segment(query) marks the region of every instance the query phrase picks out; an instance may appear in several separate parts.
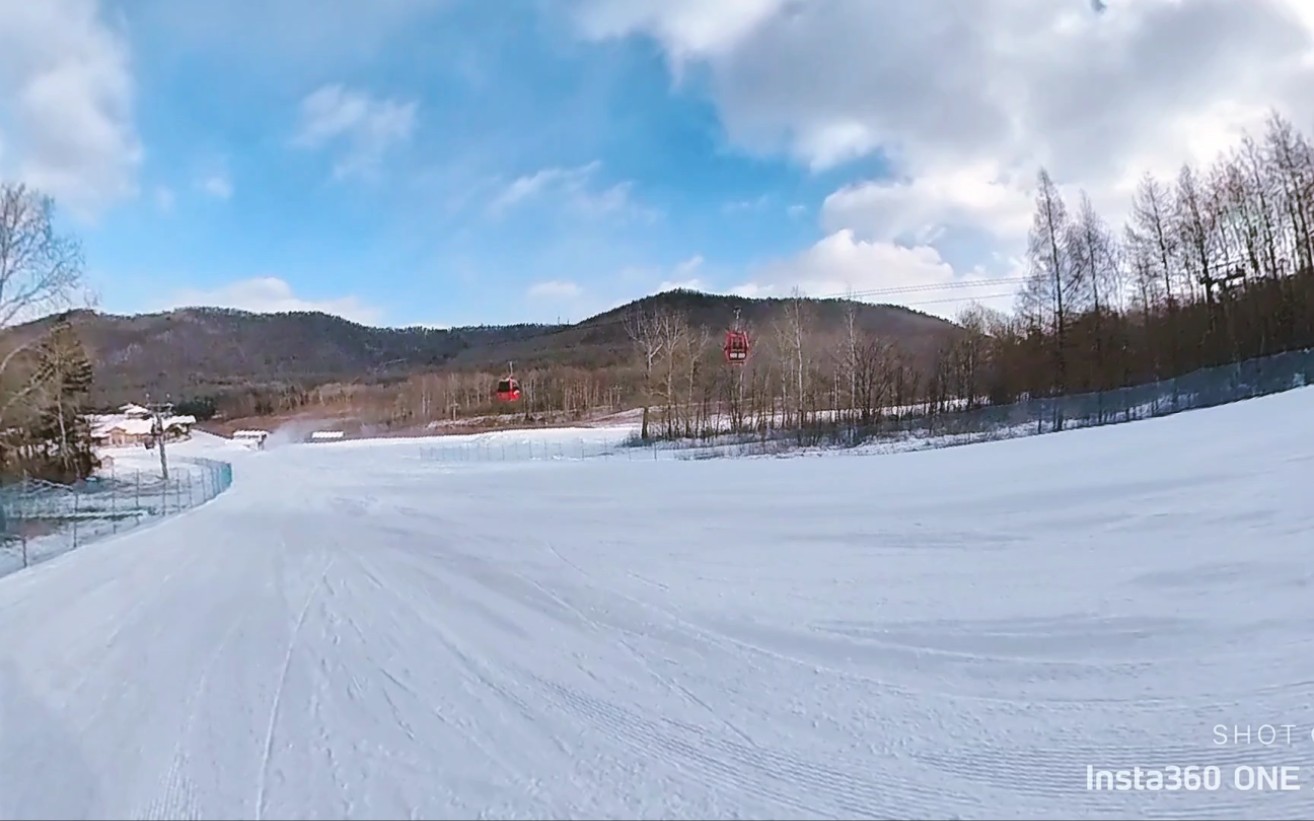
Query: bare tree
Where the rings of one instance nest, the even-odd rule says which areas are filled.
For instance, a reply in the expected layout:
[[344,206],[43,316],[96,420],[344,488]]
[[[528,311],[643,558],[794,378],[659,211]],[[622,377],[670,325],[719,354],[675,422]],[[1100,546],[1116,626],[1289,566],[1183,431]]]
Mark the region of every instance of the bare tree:
[[1204,285],[1207,301],[1212,304],[1215,296],[1213,285],[1213,269],[1216,256],[1216,222],[1194,170],[1188,165],[1183,165],[1179,174],[1177,186],[1177,212],[1175,216],[1175,225],[1183,252],[1183,259],[1189,281]]
[[[53,200],[22,184],[0,183],[0,331],[70,306],[83,284],[83,258],[80,246],[75,239],[57,234],[53,225]],[[0,352],[0,378],[16,360],[40,341],[36,337],[15,344],[13,348]],[[12,391],[0,407],[0,428],[7,411],[35,390],[35,383],[30,381]]]
[[680,421],[682,405],[678,387],[678,377],[681,372],[681,357],[690,355],[686,348],[690,335],[690,329],[684,316],[663,310],[657,317],[656,330],[663,361],[662,395],[665,405],[663,413],[664,435],[673,437],[677,434]]
[[1067,323],[1073,285],[1069,250],[1067,246],[1069,217],[1065,203],[1047,171],[1042,168],[1039,173],[1035,212],[1028,242],[1028,257],[1030,277],[1021,295],[1023,309],[1031,313],[1037,326],[1053,334],[1053,352],[1058,390],[1063,391],[1067,386]]
[[625,331],[641,361],[643,376],[641,399],[642,407],[641,438],[647,440],[650,436],[650,410],[653,398],[653,371],[658,358],[663,352],[667,337],[665,331],[669,321],[665,311],[644,310],[637,308],[626,315],[624,322]]
[[1117,248],[1112,233],[1105,222],[1096,212],[1087,194],[1083,190],[1077,217],[1068,227],[1067,245],[1070,257],[1073,306],[1087,309],[1091,318],[1088,324],[1095,354],[1088,387],[1103,389],[1107,381],[1106,342],[1106,315],[1112,307],[1111,295],[1116,286],[1118,278]]
[[949,350],[949,369],[947,391],[950,397],[963,400],[963,409],[972,410],[980,403],[985,371],[989,354],[991,311],[975,301],[966,307],[959,313],[957,320],[963,332],[952,341]]
[[858,407],[858,376],[861,341],[857,323],[858,307],[850,288],[843,314],[843,333],[840,344],[840,354],[841,372],[846,386],[846,403],[845,414],[850,420]]
[[1162,280],[1164,297],[1171,309],[1175,299],[1173,284],[1175,267],[1173,261],[1177,254],[1178,243],[1172,229],[1171,219],[1174,206],[1171,192],[1152,175],[1146,174],[1142,179],[1133,203],[1133,223],[1138,234],[1152,250],[1152,255]]
[[685,418],[684,435],[689,436],[706,429],[708,421],[708,401],[711,391],[703,390],[700,395],[699,387],[703,361],[711,341],[711,331],[703,325],[695,329],[691,329],[686,336],[687,382],[686,395],[691,411]]
[[1314,153],[1305,137],[1297,132],[1290,121],[1275,112],[1270,115],[1266,137],[1269,166],[1292,232],[1292,242],[1299,268],[1306,269],[1314,267],[1314,204],[1310,201],[1314,193]]
[[795,392],[795,405],[793,417],[801,428],[806,423],[808,362],[807,358],[807,339],[810,328],[810,316],[806,301],[800,289],[795,287],[789,300],[786,304],[782,325],[778,329],[782,350],[786,354],[788,363],[788,377],[782,376],[791,382]]

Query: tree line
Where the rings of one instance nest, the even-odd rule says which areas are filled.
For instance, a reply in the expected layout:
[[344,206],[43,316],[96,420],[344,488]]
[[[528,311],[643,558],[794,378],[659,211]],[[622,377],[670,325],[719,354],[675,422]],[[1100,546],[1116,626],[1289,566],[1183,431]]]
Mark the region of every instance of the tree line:
[[1314,145],[1287,120],[1273,112],[1261,138],[1247,137],[1204,169],[1184,164],[1171,182],[1146,173],[1139,182],[1127,220],[1116,228],[1097,213],[1084,191],[1067,203],[1045,169],[1039,172],[1034,217],[1029,234],[1026,281],[1012,315],[972,308],[959,320],[966,333],[942,351],[931,378],[931,402],[1006,403],[1029,397],[1100,392],[1180,376],[1192,371],[1314,346]]
[[636,361],[642,368],[643,438],[696,436],[726,432],[869,426],[891,416],[944,413],[1035,398],[1102,392],[1177,377],[1196,370],[1314,346],[1314,145],[1287,120],[1274,112],[1261,138],[1247,137],[1204,170],[1185,163],[1171,182],[1147,173],[1141,178],[1128,219],[1116,229],[1097,212],[1085,191],[1068,203],[1045,168],[1038,171],[1033,225],[1029,231],[1024,282],[1011,314],[972,304],[956,318],[961,331],[940,343],[929,363],[902,344],[857,330],[852,309],[838,325],[820,326],[810,317],[810,303],[796,295],[773,325],[760,330],[751,364],[729,371],[713,366],[706,333],[687,328],[678,315],[635,315],[631,327]]
[[1195,370],[1314,346],[1314,145],[1287,120],[1274,112],[1260,137],[1247,137],[1204,169],[1186,163],[1171,181],[1144,174],[1125,222],[1116,227],[1099,214],[1084,191],[1069,202],[1046,170],[1039,170],[1022,287],[1011,313],[971,304],[957,316],[958,329],[930,351],[862,330],[856,320],[858,305],[850,303],[838,322],[818,322],[815,302],[796,293],[770,321],[746,329],[754,345],[747,364],[729,367],[721,357],[722,331],[697,325],[677,310],[638,306],[623,320],[632,352],[628,364],[592,368],[543,368],[520,374],[525,399],[513,410],[494,401],[491,389],[500,372],[455,372],[420,375],[391,386],[331,386],[308,392],[307,403],[341,407],[345,403],[390,423],[409,424],[500,413],[535,419],[575,419],[637,406],[642,438],[685,438],[737,432],[871,425],[893,416],[943,413],[1034,398],[1107,391],[1179,376]]
[[[1172,180],[1143,176],[1126,220],[1116,227],[1099,214],[1084,191],[1067,199],[1044,168],[1038,172],[1023,287],[1011,312],[971,304],[957,316],[957,328],[928,343],[870,332],[859,320],[861,305],[848,300],[838,314],[796,293],[771,314],[743,326],[753,344],[747,364],[731,366],[722,357],[723,328],[711,328],[660,302],[640,302],[622,319],[628,350],[622,361],[542,366],[516,372],[523,398],[512,405],[495,400],[493,386],[506,371],[441,369],[383,382],[360,380],[312,386],[290,384],[235,394],[219,402],[195,396],[196,409],[230,418],[295,414],[349,417],[369,426],[405,430],[483,419],[488,425],[568,423],[634,408],[644,438],[688,438],[725,433],[871,426],[909,414],[938,414],[1041,397],[1108,391],[1186,374],[1193,370],[1314,346],[1314,146],[1289,121],[1273,113],[1260,137],[1247,137],[1205,168],[1184,164]],[[42,409],[74,407],[78,394],[38,365],[53,354],[36,345],[0,369],[0,430],[6,430],[5,459],[71,461],[76,447],[56,444],[36,421]],[[31,279],[47,303],[69,295],[78,282],[75,246],[48,231],[49,201],[11,185],[4,201],[25,203],[25,218],[0,213],[0,231],[40,238],[46,262],[0,269],[0,328],[31,305],[13,303],[11,280]]]
[[1098,213],[1084,191],[1069,203],[1045,169],[1039,170],[1023,286],[1011,313],[970,305],[956,317],[960,329],[929,352],[860,329],[852,303],[837,322],[818,323],[813,302],[795,294],[771,321],[746,329],[754,345],[747,365],[727,366],[721,355],[721,331],[695,325],[678,311],[637,307],[624,319],[631,350],[630,362],[615,367],[534,369],[520,375],[525,399],[513,410],[494,401],[491,389],[500,372],[454,372],[420,375],[391,386],[328,386],[310,391],[297,404],[348,407],[388,424],[409,425],[508,412],[531,420],[576,419],[638,405],[642,438],[684,438],[734,432],[872,425],[887,417],[913,413],[937,413],[1075,393],[1102,392],[1182,375],[1193,370],[1314,346],[1314,147],[1289,121],[1273,113],[1261,138],[1248,137],[1205,169],[1186,164],[1171,181],[1144,175],[1125,223],[1116,228]]

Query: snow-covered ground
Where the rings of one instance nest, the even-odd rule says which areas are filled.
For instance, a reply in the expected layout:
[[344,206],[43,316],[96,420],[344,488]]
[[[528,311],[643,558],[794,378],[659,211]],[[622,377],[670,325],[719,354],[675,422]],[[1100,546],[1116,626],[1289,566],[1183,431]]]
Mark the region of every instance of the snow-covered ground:
[[[684,461],[438,462],[421,458],[418,441],[347,442],[235,452],[236,484],[214,501],[144,530],[91,545],[0,581],[0,817],[43,817],[1309,817],[1314,811],[1314,562],[1313,388],[1162,419],[942,450],[842,458]],[[1218,766],[1218,791],[1089,791],[1086,768],[1149,768]],[[1301,792],[1241,791],[1232,781],[1241,765],[1300,765]],[[1293,725],[1291,743],[1216,745],[1217,726]]]
[[[246,453],[251,449],[240,442],[198,430],[192,432],[188,439],[166,443],[166,459],[174,457],[206,458],[228,460],[233,456]],[[96,450],[98,455],[111,457],[112,467],[103,472],[108,473],[112,471],[138,470],[158,474],[160,470],[159,451],[138,445],[115,447],[101,447]],[[180,467],[186,464],[179,462]]]

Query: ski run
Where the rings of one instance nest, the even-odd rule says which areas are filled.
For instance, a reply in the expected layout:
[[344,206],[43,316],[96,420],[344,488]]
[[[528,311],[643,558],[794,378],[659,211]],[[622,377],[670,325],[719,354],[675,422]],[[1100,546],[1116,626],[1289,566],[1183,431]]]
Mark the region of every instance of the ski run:
[[[595,459],[454,462],[422,458],[419,440],[290,445],[253,453],[204,435],[172,450],[232,461],[235,485],[206,505],[0,578],[0,815],[6,818],[807,817],[1310,817],[1314,812],[1314,433],[1314,387],[1151,421],[922,452],[694,461]],[[1217,789],[1091,789],[1091,771],[1219,768]],[[1299,791],[1238,788],[1237,772],[1299,765]],[[619,435],[576,430],[488,435],[497,440]],[[1239,729],[1291,725],[1295,736],[1269,745]]]

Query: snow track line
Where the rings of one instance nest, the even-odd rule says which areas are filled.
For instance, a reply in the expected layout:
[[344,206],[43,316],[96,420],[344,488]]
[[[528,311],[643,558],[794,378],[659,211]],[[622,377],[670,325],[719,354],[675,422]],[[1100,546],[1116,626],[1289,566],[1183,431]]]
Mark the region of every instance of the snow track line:
[[151,821],[163,821],[167,819],[179,819],[179,821],[200,821],[204,816],[197,802],[193,784],[184,771],[187,759],[175,753],[170,765],[162,780],[163,790],[151,801],[143,814],[136,817]]
[[[723,796],[759,796],[804,817],[897,817],[907,812],[916,815],[946,798],[946,791],[899,779],[881,782],[814,763],[791,754],[708,736],[698,728],[669,720],[651,721],[613,704],[534,676],[540,691],[567,712],[597,727],[603,734],[634,750],[643,758],[666,763]],[[971,803],[961,794],[953,796],[958,803]]]
[[[1078,706],[1084,704],[1132,704],[1139,705],[1162,704],[1169,709],[1182,709],[1181,699],[1159,698],[1135,699],[1049,699],[1033,696],[1014,698],[910,688],[860,673],[800,658],[697,625],[658,605],[647,602],[608,587],[610,592],[640,607],[659,614],[668,620],[713,645],[730,645],[778,661],[805,668],[814,672],[824,672],[846,680],[868,684],[886,691],[909,697],[937,696],[945,699],[1014,705],[1040,703],[1067,704]],[[597,585],[596,577],[568,559],[550,544],[544,543],[561,561]],[[1227,702],[1204,701],[1204,706],[1227,706]],[[1238,694],[1237,698],[1245,698],[1250,694]]]
[[[656,670],[643,654],[621,636],[626,631],[623,627],[605,625],[585,613],[539,582],[525,575],[498,566],[497,570],[537,590],[545,597],[572,615],[595,633],[613,638],[644,670],[648,675],[669,691],[701,709],[731,733],[750,745],[756,745],[755,741],[743,730],[717,712],[713,707],[682,684]],[[574,563],[570,562],[549,543],[544,543],[549,550],[564,562],[583,573]],[[427,575],[432,571],[415,563],[408,557],[406,562],[419,571]],[[477,560],[482,567],[488,565],[481,560]],[[441,583],[446,583],[442,578],[435,578]],[[504,595],[504,591],[489,588]],[[488,586],[486,582],[481,580],[481,584]]]
[[[512,783],[526,781],[496,750],[491,748],[472,731],[459,723],[453,721],[427,703],[419,692],[396,676],[381,663],[371,659],[376,669],[389,681],[420,704],[425,706],[440,722],[462,736],[503,772]],[[500,697],[514,704],[532,723],[536,718],[526,703],[490,680],[469,656],[455,644],[443,628],[408,601],[403,601],[404,606],[420,619],[466,670],[466,674]],[[353,553],[351,557],[367,581],[380,591],[388,590],[361,555]],[[384,696],[401,728],[409,737],[414,738],[410,728],[402,718],[395,702],[383,686]],[[349,615],[347,625],[365,642],[364,633]]]
[[[535,676],[547,696],[572,713],[598,726],[605,734],[636,750],[641,756],[663,760],[719,793],[764,795],[779,806],[804,815],[819,817],[828,815],[818,804],[858,817],[905,812],[909,806],[929,807],[946,794],[906,781],[879,785],[866,779],[808,761],[798,756],[761,746],[684,687],[659,675],[639,652],[622,639],[620,643],[662,683],[681,692],[748,744],[707,735],[702,729],[671,721],[653,722],[615,706]],[[564,563],[591,579],[590,575],[546,541],[545,546]],[[612,632],[566,602],[552,596],[599,631]],[[810,801],[780,786],[791,783],[813,797]],[[907,800],[897,805],[888,800],[896,795]],[[685,734],[693,734],[689,741],[678,737]],[[871,762],[853,762],[858,767]],[[969,803],[964,795],[957,800]]]
[[[677,681],[658,672],[647,659],[620,635],[615,635],[616,641],[647,671],[649,675],[669,690],[679,693],[688,701],[699,707],[725,728],[751,746],[757,746],[756,742],[744,731],[719,713],[701,698]],[[620,634],[626,631],[617,627],[609,629],[535,580],[521,574],[512,573],[538,589],[561,606],[574,613],[597,633],[607,634],[611,633]],[[565,561],[559,551],[549,542],[544,542],[550,551]],[[574,567],[573,563],[566,562]]]
[[[104,639],[104,646],[109,647],[115,643],[130,619],[152,604],[159,602],[149,597],[135,596],[128,608],[118,620],[111,634]],[[80,694],[92,679],[91,670],[84,667],[77,682],[69,691],[69,697],[65,700],[66,704],[75,695]],[[182,568],[188,571],[200,563],[201,557],[198,551],[187,551],[188,557]],[[137,580],[134,576],[127,579],[116,577],[115,582],[127,584],[131,587]],[[81,596],[84,600],[88,595],[93,594],[109,583],[105,583],[90,591],[82,591]],[[71,555],[74,550],[65,555]]]
[[[262,821],[269,770],[277,721],[281,708],[282,698],[295,649],[308,614],[315,599],[327,585],[327,574],[338,558],[335,553],[326,563],[322,572],[320,582],[312,586],[301,609],[290,638],[270,711],[257,789],[255,815],[256,821]],[[284,538],[281,546],[286,550],[286,539]]]
[[186,751],[186,745],[196,721],[196,705],[200,700],[216,665],[224,650],[237,631],[246,621],[247,615],[243,613],[236,617],[223,635],[204,665],[201,675],[186,703],[187,715],[186,720],[176,742],[171,763],[164,777],[164,792],[150,803],[145,814],[146,819],[165,819],[178,818],[193,821],[202,817],[201,810],[197,805],[194,788],[184,770],[191,760]]

